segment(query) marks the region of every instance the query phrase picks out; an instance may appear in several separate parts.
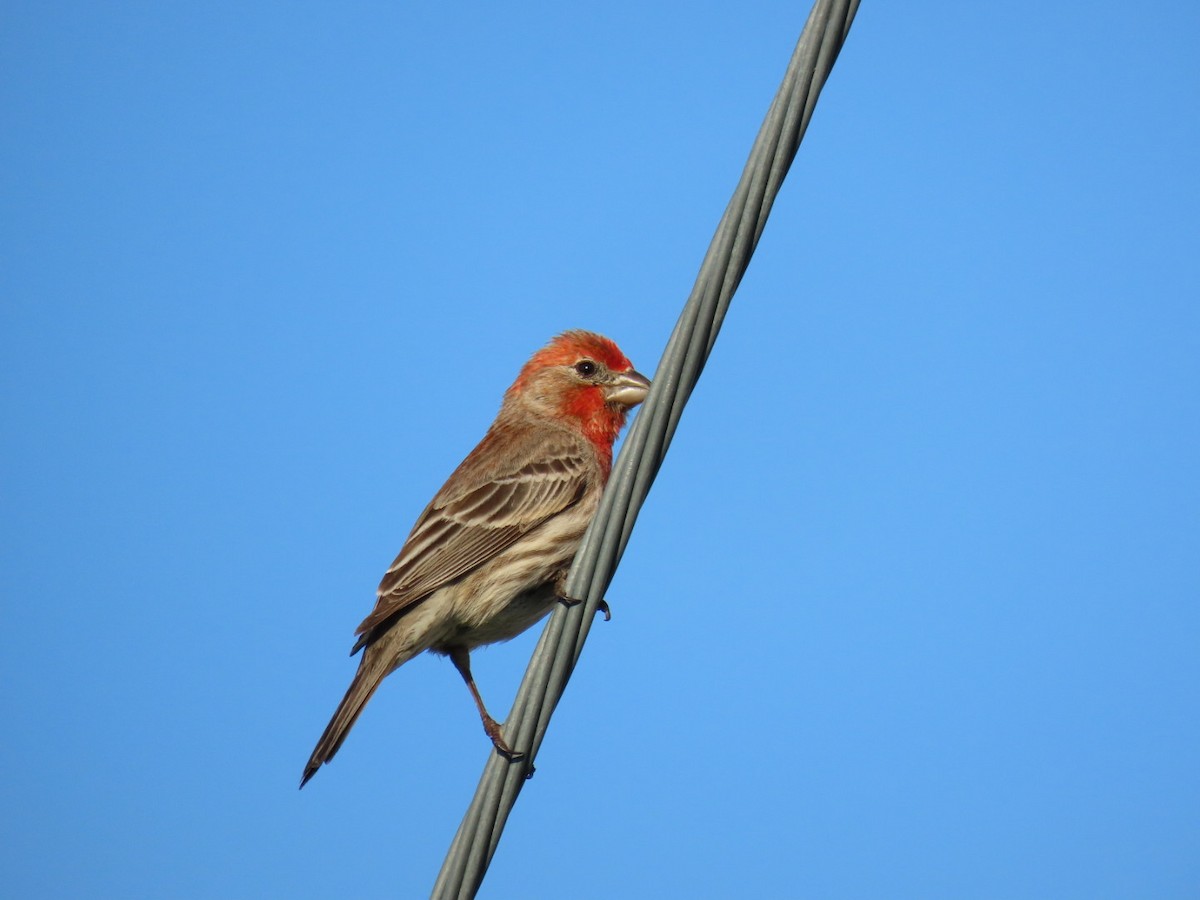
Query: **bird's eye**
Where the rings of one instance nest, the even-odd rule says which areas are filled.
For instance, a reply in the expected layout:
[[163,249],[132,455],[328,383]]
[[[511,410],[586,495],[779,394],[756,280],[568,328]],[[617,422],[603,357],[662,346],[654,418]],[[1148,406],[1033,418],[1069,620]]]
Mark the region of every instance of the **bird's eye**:
[[596,363],[591,360],[585,359],[575,364],[574,369],[581,376],[587,378],[595,375],[597,368]]

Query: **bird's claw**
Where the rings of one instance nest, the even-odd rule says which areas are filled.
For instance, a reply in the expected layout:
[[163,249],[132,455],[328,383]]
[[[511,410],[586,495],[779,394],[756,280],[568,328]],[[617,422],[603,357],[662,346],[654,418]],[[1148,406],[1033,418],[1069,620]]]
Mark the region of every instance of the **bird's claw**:
[[[612,617],[611,610],[606,600],[602,598],[598,601],[596,609],[604,614],[605,621],[610,621]],[[563,595],[559,595],[558,601],[568,608],[578,605],[584,601],[580,598],[575,598]]]
[[499,744],[494,744],[496,752],[511,763],[520,762],[525,759],[526,754],[522,752],[512,750],[506,746],[502,746]]
[[514,751],[503,738],[500,724],[489,717],[483,721],[485,730],[491,740],[497,753],[510,762],[518,762],[524,759],[526,755],[522,752]]

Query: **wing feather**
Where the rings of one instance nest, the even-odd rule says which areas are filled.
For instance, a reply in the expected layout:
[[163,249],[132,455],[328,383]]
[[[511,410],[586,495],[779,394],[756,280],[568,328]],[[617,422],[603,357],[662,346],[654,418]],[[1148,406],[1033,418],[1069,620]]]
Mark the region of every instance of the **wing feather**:
[[478,568],[550,518],[571,507],[584,496],[594,475],[595,464],[584,441],[567,434],[550,438],[531,432],[518,436],[525,447],[510,448],[504,457],[523,461],[508,468],[495,465],[497,438],[491,431],[482,443],[471,453],[421,515],[401,551],[381,581],[376,607],[355,632],[363,636],[397,613]]

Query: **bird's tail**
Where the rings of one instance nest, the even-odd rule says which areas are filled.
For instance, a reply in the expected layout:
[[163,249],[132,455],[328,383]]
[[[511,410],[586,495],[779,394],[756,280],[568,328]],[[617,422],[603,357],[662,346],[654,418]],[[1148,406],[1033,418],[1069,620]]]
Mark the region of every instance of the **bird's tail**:
[[304,768],[304,775],[300,780],[300,787],[304,787],[322,765],[332,759],[367,703],[383,680],[386,671],[383,667],[369,665],[371,660],[364,659],[359,666],[359,671],[354,673],[354,679],[334,714],[308,760],[308,764]]
[[329,762],[337,752],[368,701],[393,667],[378,655],[367,653],[364,657],[346,693],[320,738],[304,770],[300,786],[304,786],[324,763]]
[[386,676],[402,665],[429,648],[435,643],[444,623],[423,604],[413,604],[404,610],[403,614],[368,631],[356,644],[352,653],[365,647],[358,669],[346,693],[320,738],[303,772],[300,788],[305,785],[322,765],[334,757],[365,706]]

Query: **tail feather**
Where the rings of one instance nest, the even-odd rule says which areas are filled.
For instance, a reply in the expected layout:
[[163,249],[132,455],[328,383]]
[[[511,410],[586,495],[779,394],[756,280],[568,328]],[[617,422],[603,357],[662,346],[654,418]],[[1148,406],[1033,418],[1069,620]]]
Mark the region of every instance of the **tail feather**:
[[390,669],[373,659],[364,658],[346,693],[320,738],[304,770],[300,785],[302,789],[323,764],[329,762],[335,755],[367,703]]
[[329,762],[337,752],[367,703],[387,675],[431,646],[438,633],[428,618],[417,617],[402,628],[392,627],[384,633],[373,632],[360,661],[359,667],[341,702],[319,740],[304,770],[300,786],[304,786],[324,763]]

